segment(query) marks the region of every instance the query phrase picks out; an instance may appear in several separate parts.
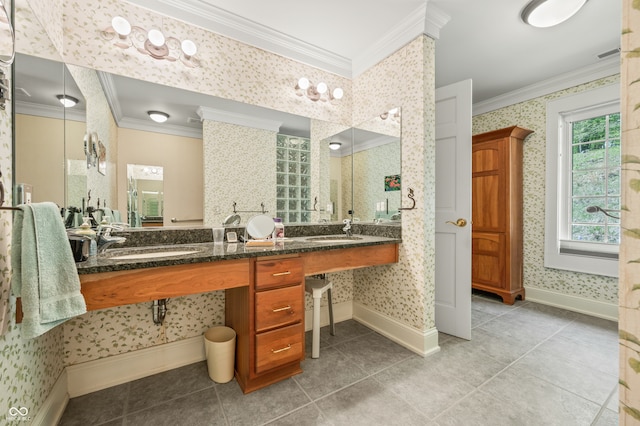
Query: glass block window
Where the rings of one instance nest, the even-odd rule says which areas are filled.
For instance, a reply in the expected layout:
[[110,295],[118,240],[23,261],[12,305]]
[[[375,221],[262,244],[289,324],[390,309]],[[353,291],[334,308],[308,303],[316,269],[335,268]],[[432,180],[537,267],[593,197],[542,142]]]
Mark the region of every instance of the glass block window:
[[305,138],[283,135],[277,135],[277,160],[276,164],[277,170],[277,217],[281,218],[287,223],[297,223],[310,222],[312,205],[310,184],[311,180],[311,163],[310,140]]

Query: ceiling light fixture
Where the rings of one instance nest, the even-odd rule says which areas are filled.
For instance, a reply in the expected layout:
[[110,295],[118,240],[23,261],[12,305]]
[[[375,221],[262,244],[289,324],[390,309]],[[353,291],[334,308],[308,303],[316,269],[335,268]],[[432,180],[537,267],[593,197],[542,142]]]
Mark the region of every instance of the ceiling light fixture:
[[111,22],[111,26],[105,29],[101,32],[102,36],[105,40],[112,41],[114,45],[124,50],[132,47],[141,54],[147,55],[158,60],[166,60],[172,62],[179,60],[186,66],[193,68],[199,67],[200,63],[194,56],[197,51],[196,44],[190,40],[186,40],[182,41],[174,37],[167,37],[159,30],[154,28],[147,30],[138,26],[133,26],[124,18],[120,16],[115,16]]
[[531,0],[521,12],[521,17],[524,22],[535,27],[544,28],[555,26],[569,19],[581,9],[588,0]]
[[148,111],[147,113],[152,120],[158,123],[163,123],[167,121],[169,117],[169,114],[159,111]]
[[332,150],[337,150],[341,148],[341,142],[331,140],[329,143],[329,148]]
[[319,100],[324,101],[340,100],[344,96],[344,92],[342,88],[337,87],[331,90],[327,84],[323,82],[319,82],[316,86],[306,77],[302,77],[298,81],[295,87],[296,93],[298,96],[302,96],[306,95],[307,98],[315,102]]
[[79,101],[78,99],[69,95],[65,95],[61,94],[60,95],[56,95],[56,97],[65,108],[69,108],[75,106]]

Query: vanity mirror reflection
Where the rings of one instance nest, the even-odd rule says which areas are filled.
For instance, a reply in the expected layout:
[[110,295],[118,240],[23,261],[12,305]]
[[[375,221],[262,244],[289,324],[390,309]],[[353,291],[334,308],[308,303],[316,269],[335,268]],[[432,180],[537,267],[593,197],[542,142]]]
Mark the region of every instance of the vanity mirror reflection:
[[[365,149],[364,144],[356,155],[351,155],[351,140],[363,131],[379,132],[368,124],[341,132],[344,143],[338,158],[329,147],[330,138],[323,137],[318,129],[341,128],[345,127],[267,109],[115,75],[69,65],[73,76],[82,78],[81,89],[90,80],[100,90],[100,106],[94,107],[95,93],[86,102],[87,113],[86,124],[81,131],[65,132],[64,140],[53,143],[63,152],[49,157],[41,167],[46,168],[48,177],[57,172],[64,181],[51,180],[52,188],[44,193],[43,200],[53,200],[62,206],[82,207],[82,203],[96,203],[98,198],[111,209],[121,211],[123,222],[128,221],[128,207],[133,206],[128,185],[127,165],[154,165],[163,169],[162,192],[153,202],[162,207],[153,225],[178,226],[219,225],[235,210],[255,213],[240,213],[242,226],[252,216],[263,209],[273,216],[283,214],[285,223],[305,223],[323,221],[342,221],[353,209],[360,220],[371,220],[376,217],[372,200],[385,200],[384,195],[370,194],[368,190],[361,190],[358,196],[367,196],[364,201],[353,199],[352,186],[367,187],[367,179],[354,180],[353,159],[357,159]],[[86,133],[91,131],[89,122],[106,126],[99,137],[106,142],[108,156],[105,175],[101,174],[88,162],[82,141]],[[230,123],[229,118],[238,116],[279,123],[278,130],[272,133],[273,149],[266,156],[254,150],[251,124],[241,122]],[[285,173],[278,173],[277,149],[284,136],[291,142],[308,140],[310,154],[285,152]],[[166,123],[158,124],[150,121],[146,111],[167,109],[170,117]],[[26,150],[20,152],[23,142],[17,137],[17,176],[30,156]],[[260,178],[252,162],[257,161],[269,174],[269,178]],[[384,155],[397,155],[398,168],[391,167],[388,175],[399,174],[399,150]],[[291,186],[298,186],[297,200],[289,196]],[[299,171],[305,169],[306,177],[290,169],[297,160]],[[283,183],[285,197],[278,200],[278,192]],[[16,61],[31,61],[31,57],[22,54]],[[143,217],[138,187],[138,215]],[[211,125],[217,129],[213,134],[202,131]],[[393,198],[389,196],[390,212],[394,209]],[[257,180],[261,183],[267,182],[268,188],[256,185]],[[79,90],[74,96],[83,99]],[[303,191],[308,179],[311,185]],[[131,223],[142,226],[142,220]],[[386,162],[397,162],[387,157]]]
[[[401,185],[401,121],[400,108],[394,108],[352,128],[330,137],[324,141],[332,146],[331,155],[329,204],[335,204],[342,217],[350,217],[355,221],[386,223],[400,223]],[[345,199],[343,194],[353,194],[352,199]],[[332,221],[340,218],[332,216]]]
[[127,164],[127,221],[129,225],[134,227],[147,226],[163,226],[164,204],[164,191],[163,180],[164,172],[162,166]]
[[[83,144],[86,129],[85,118],[86,102],[70,73],[68,68],[61,62],[24,55],[17,53],[15,60],[15,133],[15,162],[14,177],[17,185],[28,185],[31,189],[31,202],[51,201],[61,206],[73,206],[81,208],[82,200],[86,196],[87,168]],[[64,107],[63,101],[67,102],[68,107]],[[72,106],[69,101],[76,100]]]

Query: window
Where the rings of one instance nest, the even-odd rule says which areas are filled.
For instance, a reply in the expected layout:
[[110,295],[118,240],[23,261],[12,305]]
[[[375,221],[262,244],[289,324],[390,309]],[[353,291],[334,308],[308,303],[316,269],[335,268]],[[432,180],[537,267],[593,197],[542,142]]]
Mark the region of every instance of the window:
[[607,276],[617,276],[617,262],[620,234],[620,118],[619,89],[617,84],[548,102],[547,108],[547,182],[545,234],[545,266]]
[[288,223],[295,223],[310,222],[311,218],[310,211],[312,207],[310,203],[311,181],[310,140],[305,138],[288,136],[279,134],[277,138],[277,177],[277,195],[276,199],[277,205],[277,217],[281,218]]

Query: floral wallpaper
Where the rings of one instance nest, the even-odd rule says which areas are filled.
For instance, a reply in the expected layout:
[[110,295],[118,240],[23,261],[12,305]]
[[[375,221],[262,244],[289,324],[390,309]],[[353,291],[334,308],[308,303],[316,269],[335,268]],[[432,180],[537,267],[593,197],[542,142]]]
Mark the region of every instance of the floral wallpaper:
[[620,384],[619,391],[620,425],[638,424],[640,420],[640,266],[639,258],[640,254],[640,187],[639,183],[640,161],[640,4],[637,0],[623,0],[622,46],[622,75],[621,79],[622,93],[622,171],[622,227],[624,231],[622,236],[620,258],[619,324],[620,344]]
[[[11,407],[28,409],[28,417],[33,418],[47,398],[52,387],[64,369],[63,355],[62,329],[58,328],[38,338],[30,340],[22,340],[20,326],[15,323],[16,306],[15,297],[10,297],[8,292],[10,276],[10,246],[12,227],[11,212],[0,212],[0,308],[4,333],[0,333],[0,352],[2,356],[0,364],[0,422],[12,420],[7,415]],[[12,160],[12,112],[10,103],[5,103],[5,109],[0,109],[0,170],[2,174],[1,180],[6,190],[6,204],[11,206]],[[27,25],[33,30],[36,37],[44,33],[38,29],[38,21],[28,12]],[[54,52],[54,48],[48,48],[48,44],[42,42],[41,49],[44,54]],[[1,67],[9,80],[11,76],[8,67]],[[16,15],[24,16],[25,9],[18,9]],[[7,2],[5,6],[10,7],[12,2]]]
[[[78,86],[86,101],[86,132],[90,134],[95,133],[106,149],[106,175],[99,173],[97,167],[93,166],[86,171],[86,188],[91,190],[91,205],[96,206],[97,201],[101,200],[101,207],[106,201],[109,207],[116,205],[117,201],[116,179],[114,177],[116,171],[115,167],[117,156],[117,127],[112,115],[109,105],[98,78],[96,71],[88,68],[76,66],[69,64],[67,68]],[[73,140],[69,143],[83,144],[82,140]],[[70,199],[68,194],[67,203]]]
[[[262,202],[268,212],[276,212],[276,150],[277,132],[238,125],[205,120],[203,124],[204,200],[204,225],[209,226],[220,226],[225,218],[233,213],[233,203],[237,202],[236,210],[241,211],[260,211]],[[258,213],[240,213],[243,224]]]
[[353,80],[353,123],[361,123],[399,105],[402,109],[402,138],[401,147],[403,191],[402,198],[405,202],[408,188],[414,188],[417,209],[403,212],[402,233],[403,243],[400,247],[399,264],[354,270],[354,300],[380,313],[421,331],[435,328],[434,306],[435,302],[435,225],[434,221],[435,213],[435,68],[434,64],[435,40],[422,35]]
[[[354,193],[359,195],[354,200],[354,212],[363,221],[370,221],[377,217],[389,218],[393,214],[397,212],[401,201],[401,191],[385,191],[385,176],[401,174],[400,142],[396,141],[357,152],[353,155],[354,183]],[[383,202],[386,210],[388,200],[389,214],[376,212],[376,203]]]
[[473,134],[478,134],[515,125],[535,131],[525,139],[523,147],[523,199],[524,234],[523,238],[524,252],[524,285],[527,289],[533,287],[560,293],[614,304],[618,304],[618,282],[616,278],[592,275],[548,268],[544,267],[545,200],[546,126],[546,105],[548,101],[614,83],[619,81],[619,75],[615,75],[503,108],[484,114],[473,117]]

